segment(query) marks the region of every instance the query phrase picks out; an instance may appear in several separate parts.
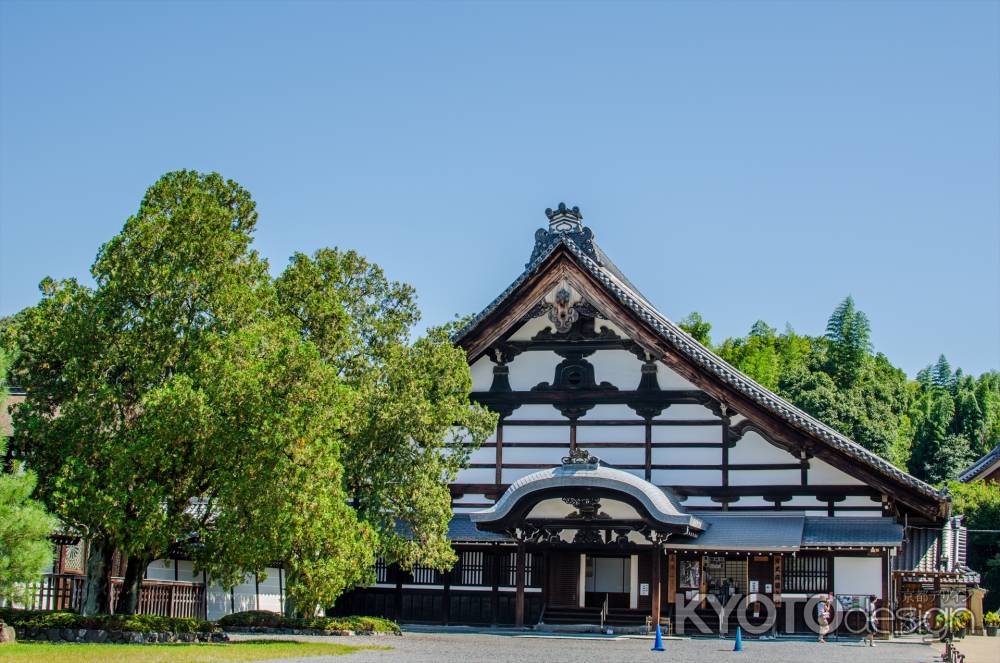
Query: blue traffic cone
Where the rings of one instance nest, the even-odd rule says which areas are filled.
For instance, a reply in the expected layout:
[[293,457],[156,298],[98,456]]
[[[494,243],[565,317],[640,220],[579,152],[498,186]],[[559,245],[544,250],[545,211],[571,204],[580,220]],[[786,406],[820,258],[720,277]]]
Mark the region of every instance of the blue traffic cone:
[[735,642],[734,651],[737,652],[742,652],[743,648],[741,630],[740,626],[737,626],[735,638]]
[[656,624],[655,639],[652,651],[665,651],[663,644],[661,628],[660,624]]

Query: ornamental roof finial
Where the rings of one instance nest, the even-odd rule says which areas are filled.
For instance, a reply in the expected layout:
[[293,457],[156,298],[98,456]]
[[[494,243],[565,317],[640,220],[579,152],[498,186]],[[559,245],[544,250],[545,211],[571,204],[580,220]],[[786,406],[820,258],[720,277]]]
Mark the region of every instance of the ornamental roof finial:
[[566,203],[560,202],[556,210],[549,208],[544,211],[549,221],[549,232],[569,232],[581,230],[583,217],[579,207],[567,208]]

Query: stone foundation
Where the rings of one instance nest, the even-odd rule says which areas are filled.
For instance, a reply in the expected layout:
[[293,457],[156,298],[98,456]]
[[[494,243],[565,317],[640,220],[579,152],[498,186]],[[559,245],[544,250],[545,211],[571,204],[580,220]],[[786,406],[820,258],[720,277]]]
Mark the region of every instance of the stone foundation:
[[21,641],[36,641],[82,643],[107,643],[138,644],[227,642],[230,638],[224,633],[218,632],[210,633],[198,632],[192,633],[115,631],[99,629],[38,628],[25,627],[18,630]]

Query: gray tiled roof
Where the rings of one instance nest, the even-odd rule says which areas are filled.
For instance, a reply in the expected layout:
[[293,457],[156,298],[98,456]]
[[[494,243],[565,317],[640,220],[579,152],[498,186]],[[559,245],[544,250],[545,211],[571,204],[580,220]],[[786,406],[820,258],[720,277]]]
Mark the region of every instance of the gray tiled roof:
[[468,514],[454,514],[449,523],[449,529],[448,536],[451,541],[460,542],[506,542],[513,541],[513,539],[502,534],[490,532],[480,531],[470,519]]
[[705,531],[693,539],[671,538],[664,544],[667,549],[714,550],[740,550],[770,552],[796,552],[801,546],[805,518],[801,515],[730,515],[714,514],[701,516],[708,527]]
[[1000,459],[1000,444],[997,444],[992,450],[974,463],[959,475],[959,481],[964,482],[969,482],[975,479],[983,471],[995,462]]
[[664,340],[690,360],[718,377],[745,396],[787,422],[883,474],[927,496],[944,501],[945,495],[931,486],[901,470],[760,385],[713,353],[656,310],[649,301],[621,276],[621,271],[597,248],[595,252],[603,263],[598,263],[572,239],[565,235],[554,234],[548,244],[526,267],[513,283],[460,331],[454,338],[458,342],[491,313],[536,271],[545,260],[560,246],[565,246],[584,269],[602,283],[617,300],[656,331]]
[[803,547],[865,547],[869,546],[884,547],[901,546],[903,539],[903,527],[892,518],[884,517],[806,517],[802,540]]

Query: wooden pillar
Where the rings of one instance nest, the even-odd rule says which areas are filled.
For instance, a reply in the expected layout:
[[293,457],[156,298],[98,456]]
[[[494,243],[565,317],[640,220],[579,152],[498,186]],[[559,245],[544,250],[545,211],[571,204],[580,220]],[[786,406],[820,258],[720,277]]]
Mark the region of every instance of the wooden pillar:
[[880,605],[883,609],[878,612],[878,627],[880,634],[890,638],[894,630],[895,598],[892,591],[892,566],[890,550],[885,548],[882,552],[882,600]]
[[[450,612],[451,606],[450,602],[451,594],[451,581],[452,571],[446,571],[441,573],[443,584],[443,612],[442,619],[444,625],[448,625],[450,621]],[[462,552],[460,551],[456,551],[461,559]]]
[[524,626],[524,604],[525,582],[525,544],[522,538],[517,541],[516,564],[516,590],[515,613],[515,625],[519,627]]
[[646,481],[651,481],[652,463],[652,430],[651,419],[650,417],[646,417],[644,429],[645,429],[645,449],[645,460],[644,477]]
[[666,598],[668,605],[672,605],[676,602],[677,582],[677,554],[669,554],[668,559],[667,571],[668,573]]
[[491,623],[495,626],[498,622],[499,600],[499,583],[501,568],[500,560],[501,551],[495,542],[491,547],[491,570],[492,580],[491,603]]
[[651,579],[651,623],[654,629],[656,625],[660,623],[661,615],[661,582],[663,558],[661,544],[658,543],[653,546],[652,556]]
[[497,426],[495,438],[496,440],[495,481],[498,499],[500,492],[500,486],[502,482],[503,454],[503,419],[501,418]]

